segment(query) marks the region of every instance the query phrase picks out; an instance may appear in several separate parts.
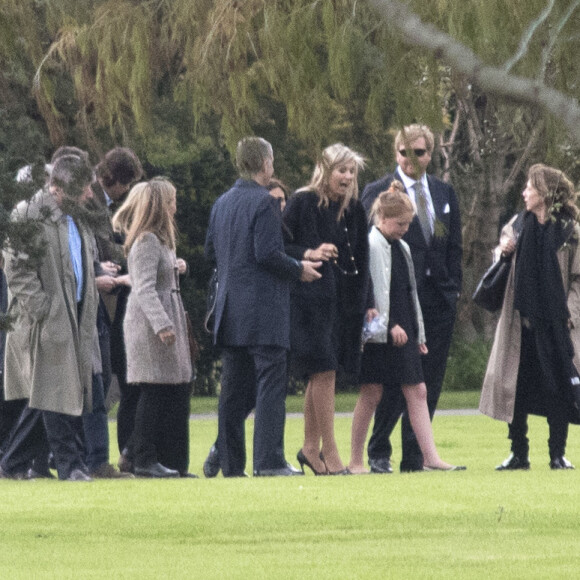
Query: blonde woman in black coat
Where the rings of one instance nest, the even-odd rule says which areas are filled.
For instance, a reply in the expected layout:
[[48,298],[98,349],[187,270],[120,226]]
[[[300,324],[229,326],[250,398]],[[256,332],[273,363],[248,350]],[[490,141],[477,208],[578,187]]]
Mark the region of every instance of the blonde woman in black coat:
[[292,239],[285,250],[295,258],[324,262],[321,269],[322,278],[310,284],[294,283],[291,289],[291,362],[294,373],[309,380],[305,395],[305,441],[297,457],[300,464],[309,466],[315,474],[348,474],[347,470],[341,460],[334,437],[334,408],[336,373],[340,365],[348,373],[357,374],[360,361],[361,332],[366,308],[368,273],[368,243],[366,214],[358,198],[357,175],[364,164],[362,156],[338,142],[326,148],[316,166],[310,183],[295,193],[288,201],[283,216]]

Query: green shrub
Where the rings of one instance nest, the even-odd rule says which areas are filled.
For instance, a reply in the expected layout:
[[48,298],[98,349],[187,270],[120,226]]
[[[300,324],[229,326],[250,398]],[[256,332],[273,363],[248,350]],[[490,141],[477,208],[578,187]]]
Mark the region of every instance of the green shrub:
[[443,388],[444,391],[466,391],[479,390],[481,387],[485,371],[491,348],[491,342],[483,339],[477,339],[470,343],[460,336],[456,335],[451,346]]

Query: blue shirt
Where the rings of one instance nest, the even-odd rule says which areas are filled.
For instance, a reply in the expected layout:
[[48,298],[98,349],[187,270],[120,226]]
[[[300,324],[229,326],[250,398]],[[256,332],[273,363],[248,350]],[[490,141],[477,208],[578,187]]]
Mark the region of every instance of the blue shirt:
[[82,297],[83,283],[82,243],[81,237],[78,229],[74,221],[71,216],[67,215],[69,251],[75,277],[76,281],[76,299],[77,303],[81,301]]

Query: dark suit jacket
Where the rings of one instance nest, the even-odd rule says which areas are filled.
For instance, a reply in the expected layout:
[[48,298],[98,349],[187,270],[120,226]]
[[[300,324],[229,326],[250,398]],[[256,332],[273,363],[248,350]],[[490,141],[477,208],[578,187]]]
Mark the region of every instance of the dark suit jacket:
[[239,179],[230,190],[217,199],[212,209],[205,247],[206,257],[217,265],[218,277],[218,287],[215,313],[214,342],[224,346],[244,346],[265,345],[278,346],[288,349],[290,328],[289,280],[301,278],[302,266],[298,261],[286,255],[284,251],[281,217],[279,208],[266,189],[255,182]]
[[[458,199],[452,186],[429,174],[427,180],[436,216],[435,233],[430,244],[426,243],[417,216],[415,216],[404,239],[410,246],[414,264],[419,295],[423,306],[425,294],[435,287],[441,296],[450,307],[454,308],[461,288],[462,280],[462,235]],[[373,203],[380,193],[387,190],[394,178],[402,181],[400,174],[396,173],[387,175],[375,182],[369,184],[364,188],[361,200],[365,209],[369,214]],[[432,283],[427,285],[427,272]]]

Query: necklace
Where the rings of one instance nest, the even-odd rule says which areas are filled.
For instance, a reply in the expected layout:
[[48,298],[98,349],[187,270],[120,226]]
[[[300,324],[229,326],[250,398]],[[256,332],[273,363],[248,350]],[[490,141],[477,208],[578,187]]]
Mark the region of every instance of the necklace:
[[350,242],[348,230],[344,216],[341,219],[343,227],[343,230],[345,234],[346,244],[348,248],[349,254],[349,265],[353,268],[349,271],[342,268],[339,264],[337,259],[333,259],[333,263],[341,273],[345,276],[356,276],[359,274]]

